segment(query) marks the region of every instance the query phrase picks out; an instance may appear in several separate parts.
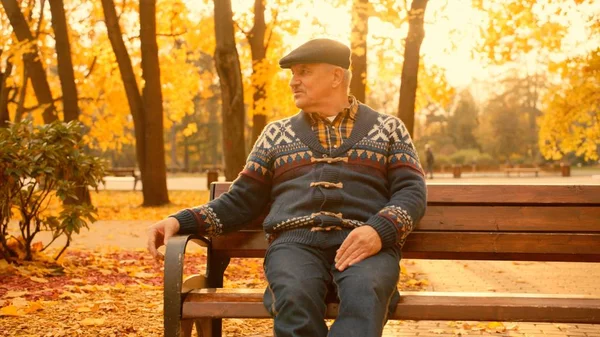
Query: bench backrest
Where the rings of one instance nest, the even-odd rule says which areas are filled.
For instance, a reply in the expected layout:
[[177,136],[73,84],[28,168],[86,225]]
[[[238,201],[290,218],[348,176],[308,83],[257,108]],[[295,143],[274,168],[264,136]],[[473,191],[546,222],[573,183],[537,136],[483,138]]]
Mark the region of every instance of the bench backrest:
[[[426,214],[409,237],[403,249],[403,258],[491,260],[567,261],[600,262],[600,185],[571,186],[563,185],[482,185],[428,184],[428,206]],[[259,218],[244,230],[212,239],[212,253],[224,257],[263,257],[267,246]],[[220,182],[211,184],[211,200],[228,191],[231,182]]]

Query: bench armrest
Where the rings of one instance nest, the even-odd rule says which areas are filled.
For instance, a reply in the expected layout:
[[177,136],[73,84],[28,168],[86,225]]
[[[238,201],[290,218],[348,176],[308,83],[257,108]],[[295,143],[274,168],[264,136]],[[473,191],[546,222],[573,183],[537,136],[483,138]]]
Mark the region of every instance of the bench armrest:
[[178,324],[181,314],[183,295],[182,291],[184,259],[185,251],[187,246],[190,241],[207,248],[210,253],[211,243],[209,239],[193,234],[188,235],[177,235],[170,238],[167,243],[166,248],[164,264],[164,307],[165,327]]

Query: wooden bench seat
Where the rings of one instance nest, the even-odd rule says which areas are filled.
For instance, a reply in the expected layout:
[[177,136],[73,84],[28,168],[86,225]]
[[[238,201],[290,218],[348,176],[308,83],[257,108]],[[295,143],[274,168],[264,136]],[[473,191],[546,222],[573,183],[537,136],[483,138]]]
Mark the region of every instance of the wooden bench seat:
[[[600,186],[482,185],[453,185],[429,184],[428,189],[428,208],[425,216],[417,226],[403,248],[403,258],[420,259],[544,261],[600,262]],[[177,236],[168,241],[165,264],[165,336],[189,335],[195,321],[200,336],[221,336],[221,318],[268,318],[267,312],[262,305],[262,289],[223,289],[223,273],[231,258],[263,257],[267,246],[258,220],[244,230],[210,240],[193,236]],[[600,297],[577,295],[495,293],[475,293],[401,292],[401,301],[392,319],[429,320],[476,320],[582,323],[600,323]],[[183,260],[186,245],[191,241],[208,248],[207,274],[196,275],[182,281]],[[229,183],[214,183],[211,189],[211,198],[217,197],[229,188]],[[337,303],[328,303],[328,316],[335,317]]]
[[[444,292],[411,292],[403,291],[401,299],[391,319],[404,320],[471,320],[475,316],[480,320],[511,321],[554,322],[556,316],[560,315],[563,322],[578,323],[597,323],[600,317],[599,299],[591,296],[577,295],[538,294],[534,295],[521,293],[466,293]],[[271,318],[263,304],[263,289],[221,289],[209,288],[194,290],[188,293],[183,304],[183,319],[193,319],[198,317],[215,318]],[[338,309],[338,303],[328,303],[326,318],[336,318]]]
[[141,178],[137,173],[135,168],[112,168],[105,171],[107,175],[107,176],[120,177],[132,177],[134,178],[134,182],[133,189],[135,192],[137,184],[141,179]]
[[507,177],[510,176],[510,173],[517,173],[518,176],[520,176],[520,173],[535,173],[535,176],[538,177],[540,169],[536,167],[534,168],[527,168],[514,167],[510,168],[505,168],[504,170],[506,174]]

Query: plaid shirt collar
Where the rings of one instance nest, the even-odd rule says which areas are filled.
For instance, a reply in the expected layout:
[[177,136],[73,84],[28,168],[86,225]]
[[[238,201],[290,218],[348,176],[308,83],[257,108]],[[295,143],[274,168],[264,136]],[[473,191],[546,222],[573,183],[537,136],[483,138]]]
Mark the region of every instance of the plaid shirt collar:
[[[338,115],[342,115],[340,117],[344,118],[349,117],[352,121],[356,121],[355,120],[358,109],[358,102],[354,96],[350,95],[348,97],[348,101],[350,105],[342,110]],[[310,120],[311,125],[314,126],[321,120],[325,120],[325,118],[318,113],[314,112],[312,113],[308,113]]]

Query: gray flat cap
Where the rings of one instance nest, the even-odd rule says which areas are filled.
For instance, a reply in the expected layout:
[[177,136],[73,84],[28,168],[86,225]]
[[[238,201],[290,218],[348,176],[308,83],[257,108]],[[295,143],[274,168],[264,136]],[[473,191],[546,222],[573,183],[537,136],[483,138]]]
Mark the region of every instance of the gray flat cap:
[[326,63],[339,66],[345,69],[349,69],[351,61],[351,51],[347,46],[337,41],[329,39],[322,38],[320,39],[314,39],[307,42],[292,51],[284,57],[280,59],[279,64],[281,68],[289,68],[293,65],[297,64],[312,63]]

